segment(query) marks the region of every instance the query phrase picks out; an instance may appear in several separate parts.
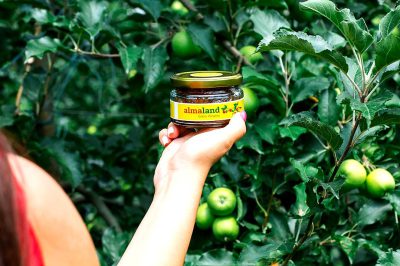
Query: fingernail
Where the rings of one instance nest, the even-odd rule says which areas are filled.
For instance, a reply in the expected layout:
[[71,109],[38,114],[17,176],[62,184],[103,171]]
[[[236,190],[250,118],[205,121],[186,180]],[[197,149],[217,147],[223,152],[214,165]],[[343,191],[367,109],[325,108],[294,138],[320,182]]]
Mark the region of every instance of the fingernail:
[[241,111],[243,112],[240,112],[240,115],[245,122],[247,119],[247,113],[245,111]]
[[171,125],[171,127],[169,127],[167,132],[168,136],[169,136],[173,135],[174,131],[174,129]]
[[162,139],[163,144],[164,146],[168,144],[169,140],[167,136],[163,136]]

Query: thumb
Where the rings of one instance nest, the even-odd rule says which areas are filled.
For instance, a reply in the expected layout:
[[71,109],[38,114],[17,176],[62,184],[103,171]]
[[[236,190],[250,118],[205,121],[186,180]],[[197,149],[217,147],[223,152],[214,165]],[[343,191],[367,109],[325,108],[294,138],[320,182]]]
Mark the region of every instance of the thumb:
[[175,156],[179,156],[180,160],[194,162],[198,165],[202,165],[208,167],[210,167],[227,152],[228,152],[235,142],[245,135],[246,131],[246,124],[245,126],[246,115],[245,111],[240,113],[236,113],[231,119],[228,125],[222,128],[215,129],[211,128],[200,130],[189,138],[180,149]]
[[215,161],[217,160],[230,150],[234,143],[244,136],[246,132],[246,128],[245,121],[247,116],[245,112],[241,112],[235,114],[231,119],[228,125],[223,128],[216,130],[212,131],[213,137],[208,139],[209,143],[208,147],[212,147],[210,152],[216,156]]
[[223,135],[224,139],[229,140],[231,141],[230,146],[231,146],[237,141],[245,135],[246,131],[246,126],[245,122],[247,118],[247,114],[244,110],[243,112],[237,113],[232,117],[228,125],[221,129],[221,134]]

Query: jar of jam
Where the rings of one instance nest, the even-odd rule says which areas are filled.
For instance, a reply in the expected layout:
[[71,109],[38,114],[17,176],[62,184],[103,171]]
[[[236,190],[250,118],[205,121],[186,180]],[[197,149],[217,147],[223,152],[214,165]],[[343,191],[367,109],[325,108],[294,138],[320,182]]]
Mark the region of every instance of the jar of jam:
[[225,126],[233,115],[238,112],[244,111],[244,107],[243,92],[239,86],[243,80],[240,74],[224,71],[193,71],[174,74],[171,78],[171,83],[176,88],[172,90],[170,96],[170,114],[171,120],[174,124],[190,128],[217,127]]

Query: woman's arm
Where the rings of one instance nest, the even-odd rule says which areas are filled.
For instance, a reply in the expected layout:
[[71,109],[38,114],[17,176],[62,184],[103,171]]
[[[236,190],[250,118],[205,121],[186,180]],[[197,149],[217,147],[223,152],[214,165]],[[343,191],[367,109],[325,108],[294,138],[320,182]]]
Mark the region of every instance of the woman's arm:
[[191,132],[182,137],[176,138],[185,133],[183,129],[170,124],[169,128],[160,132],[160,141],[166,147],[158,165],[154,177],[155,193],[152,203],[123,256],[118,266],[145,265],[167,266],[182,265],[187,251],[194,226],[197,208],[199,204],[204,183],[211,166],[231,148],[233,144],[245,134],[246,130],[244,122],[246,118],[244,112],[234,116],[226,127],[218,129],[206,129],[195,133]]

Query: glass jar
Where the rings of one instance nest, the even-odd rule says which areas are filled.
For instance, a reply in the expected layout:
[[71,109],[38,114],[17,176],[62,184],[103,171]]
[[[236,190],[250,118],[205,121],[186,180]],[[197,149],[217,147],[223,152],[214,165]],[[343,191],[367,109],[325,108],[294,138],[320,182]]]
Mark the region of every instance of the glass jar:
[[244,111],[243,91],[239,87],[242,81],[242,77],[240,74],[224,71],[193,71],[191,72],[185,72],[176,74],[171,77],[171,83],[176,88],[172,90],[170,96],[170,113],[171,121],[175,124],[189,128],[218,127],[226,126],[233,115],[238,112]]

